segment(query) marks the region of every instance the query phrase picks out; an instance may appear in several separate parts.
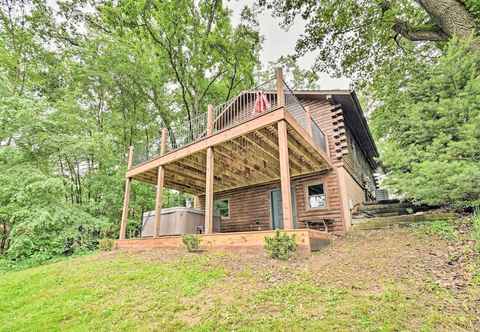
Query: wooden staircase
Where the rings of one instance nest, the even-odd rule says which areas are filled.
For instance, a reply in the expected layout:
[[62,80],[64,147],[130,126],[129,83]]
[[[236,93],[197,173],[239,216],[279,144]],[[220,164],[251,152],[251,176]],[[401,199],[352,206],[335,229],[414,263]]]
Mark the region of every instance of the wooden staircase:
[[407,202],[389,201],[379,203],[379,202],[366,203],[353,214],[352,219],[352,228],[356,230],[369,230],[394,227],[395,226],[405,226],[430,222],[437,220],[448,220],[453,219],[457,216],[454,213],[446,212],[426,206],[416,206]]

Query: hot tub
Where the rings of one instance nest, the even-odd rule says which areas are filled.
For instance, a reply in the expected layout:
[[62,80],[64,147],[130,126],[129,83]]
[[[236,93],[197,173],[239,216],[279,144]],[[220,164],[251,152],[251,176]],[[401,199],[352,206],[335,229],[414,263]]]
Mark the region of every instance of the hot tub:
[[[205,229],[204,224],[205,219],[204,210],[195,208],[177,207],[165,208],[161,210],[161,217],[159,235],[172,235],[193,234],[204,233]],[[155,211],[150,211],[143,214],[141,237],[152,237],[154,234]],[[213,232],[220,232],[220,216],[214,216],[213,227]]]

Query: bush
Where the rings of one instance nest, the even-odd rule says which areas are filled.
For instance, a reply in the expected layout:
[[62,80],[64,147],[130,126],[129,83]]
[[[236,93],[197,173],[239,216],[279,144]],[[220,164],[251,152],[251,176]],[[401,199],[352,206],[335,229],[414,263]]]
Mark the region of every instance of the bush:
[[17,216],[20,221],[13,226],[10,235],[10,246],[5,255],[10,259],[17,261],[33,258],[39,261],[47,260],[57,256],[68,256],[95,249],[97,244],[97,237],[99,233],[102,221],[75,207],[71,206],[53,206],[42,208],[38,207],[30,209],[25,209],[18,212]]
[[192,252],[197,251],[199,250],[199,246],[201,241],[200,237],[197,235],[191,234],[187,234],[182,237],[183,244],[185,245],[188,252]]
[[100,240],[99,241],[99,249],[103,251],[110,251],[114,248],[115,242],[115,240],[109,238],[105,238]]
[[295,233],[291,237],[286,233],[281,233],[278,229],[273,237],[265,237],[265,249],[271,258],[285,260],[287,260],[296,252],[297,246],[295,239]]

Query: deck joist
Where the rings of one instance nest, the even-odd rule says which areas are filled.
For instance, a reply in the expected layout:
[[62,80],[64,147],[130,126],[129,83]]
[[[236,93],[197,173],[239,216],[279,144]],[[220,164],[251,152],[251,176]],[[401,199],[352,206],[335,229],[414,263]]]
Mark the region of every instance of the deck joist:
[[281,107],[270,112],[266,113],[176,150],[171,151],[130,169],[125,176],[133,179],[153,184],[157,183],[157,170],[160,165],[165,167],[165,187],[196,195],[201,195],[205,193],[206,164],[206,150],[210,147],[214,147],[214,192],[220,192],[237,188],[276,181],[280,179],[279,147],[278,142],[278,121],[286,121],[288,130],[288,144],[290,173],[292,177],[323,171],[331,168],[330,157],[314,143],[312,138],[285,108]]

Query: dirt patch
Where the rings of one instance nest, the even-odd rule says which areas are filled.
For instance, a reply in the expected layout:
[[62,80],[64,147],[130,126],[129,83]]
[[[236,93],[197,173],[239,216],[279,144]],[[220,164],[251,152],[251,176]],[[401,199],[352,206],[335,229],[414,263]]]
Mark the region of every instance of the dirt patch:
[[[430,236],[423,236],[413,228],[395,228],[389,229],[353,232],[345,237],[336,238],[330,246],[305,258],[298,257],[287,262],[270,259],[263,251],[250,251],[239,253],[228,253],[208,252],[199,254],[209,259],[205,269],[220,267],[226,272],[226,276],[212,287],[206,289],[193,298],[179,300],[186,309],[178,313],[178,318],[188,326],[194,326],[220,308],[234,307],[251,302],[257,294],[276,286],[291,283],[310,281],[322,288],[347,289],[350,293],[368,297],[382,295],[391,285],[409,300],[424,308],[434,307],[441,312],[480,317],[480,294],[478,285],[474,285],[475,269],[471,263],[477,259],[472,252],[468,236],[460,237],[453,242]],[[194,258],[197,253],[187,253],[183,250],[147,250],[149,251],[122,253],[158,263],[169,262]],[[114,252],[101,255],[106,259],[111,259],[118,254]],[[413,320],[411,326],[416,324]]]

